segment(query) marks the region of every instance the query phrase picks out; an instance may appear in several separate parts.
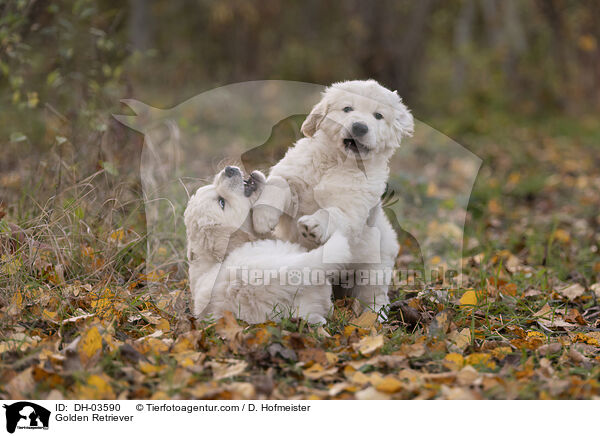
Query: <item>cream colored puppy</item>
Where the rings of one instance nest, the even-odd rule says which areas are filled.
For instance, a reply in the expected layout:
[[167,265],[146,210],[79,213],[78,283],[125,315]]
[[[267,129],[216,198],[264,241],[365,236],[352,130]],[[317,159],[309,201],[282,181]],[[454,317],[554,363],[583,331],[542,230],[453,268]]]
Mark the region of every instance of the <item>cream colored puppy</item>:
[[322,324],[331,308],[332,287],[326,279],[326,268],[333,270],[339,268],[338,264],[324,264],[324,259],[346,262],[350,259],[350,250],[346,239],[340,234],[333,235],[327,244],[311,251],[295,243],[277,240],[258,240],[252,229],[250,216],[251,206],[261,192],[265,179],[262,173],[255,170],[246,181],[238,167],[228,166],[217,175],[212,184],[202,187],[190,198],[184,216],[186,228],[190,283],[195,315],[201,319],[220,318],[224,311],[230,311],[240,319],[250,323],[258,323],[289,316],[304,317],[308,322]]
[[[380,202],[389,174],[388,161],[400,145],[402,136],[412,135],[414,124],[412,116],[396,92],[389,91],[373,80],[335,83],[326,89],[321,100],[311,111],[301,128],[304,135],[271,170],[264,190],[253,209],[254,230],[260,233],[268,233],[277,227],[275,234],[279,238],[300,243],[310,249],[324,243],[336,232],[341,232],[349,238],[353,256],[353,270],[385,270],[393,268],[398,249],[396,234],[382,210]],[[365,304],[377,312],[388,302],[389,278],[383,282],[355,285],[352,294]]]

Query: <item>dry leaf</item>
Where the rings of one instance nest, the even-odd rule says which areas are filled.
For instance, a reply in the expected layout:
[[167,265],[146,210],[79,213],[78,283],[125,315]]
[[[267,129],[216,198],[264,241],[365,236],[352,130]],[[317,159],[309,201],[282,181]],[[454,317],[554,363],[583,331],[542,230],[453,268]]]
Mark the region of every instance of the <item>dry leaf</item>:
[[580,296],[585,292],[585,288],[576,282],[575,284],[559,289],[556,291],[571,301]]
[[375,388],[371,386],[361,391],[355,393],[355,395],[357,400],[385,400],[390,399],[390,396],[384,393],[379,391]]
[[247,362],[239,360],[230,359],[220,362],[209,362],[209,366],[211,366],[213,374],[213,378],[216,380],[232,377],[243,373],[247,366]]
[[321,378],[325,376],[336,374],[338,370],[336,367],[325,369],[320,364],[316,363],[309,368],[303,371],[303,375],[307,378],[312,380],[316,380]]
[[402,390],[403,386],[402,382],[393,376],[389,375],[385,377],[379,382],[374,387],[379,391],[384,392],[389,394],[397,392]]
[[353,344],[353,348],[359,352],[364,355],[369,355],[382,347],[384,343],[383,335],[378,335],[376,336],[367,336],[362,339],[357,343]]
[[459,332],[456,330],[451,333],[447,338],[452,341],[454,347],[462,351],[471,343],[471,333],[469,328],[464,328]]
[[477,304],[477,295],[475,291],[473,290],[469,290],[464,293],[462,297],[460,298],[459,303],[462,306],[476,306]]
[[370,310],[365,310],[359,317],[354,319],[350,321],[350,323],[359,327],[363,329],[369,330],[377,322],[378,314]]
[[460,370],[464,365],[464,358],[461,354],[455,353],[450,353],[445,356],[444,361],[444,366],[450,370],[455,371]]
[[216,331],[222,338],[226,340],[230,348],[233,352],[237,352],[242,340],[242,335],[243,329],[237,322],[237,321],[231,312],[225,311],[222,318],[218,320],[215,326]]
[[82,337],[78,344],[77,349],[82,365],[87,366],[94,362],[99,356],[102,350],[102,338],[97,327],[94,326],[87,330]]
[[546,303],[540,310],[533,315],[535,317],[539,317],[537,320],[538,324],[548,329],[558,328],[562,328],[567,329],[577,327],[573,324],[569,323],[565,321]]

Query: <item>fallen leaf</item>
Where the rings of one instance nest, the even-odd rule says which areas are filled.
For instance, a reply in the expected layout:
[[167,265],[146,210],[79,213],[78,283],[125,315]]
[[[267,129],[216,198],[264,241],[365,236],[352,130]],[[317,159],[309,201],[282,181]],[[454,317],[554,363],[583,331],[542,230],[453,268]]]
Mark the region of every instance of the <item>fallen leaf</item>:
[[356,399],[361,400],[385,400],[390,399],[389,395],[379,391],[375,387],[370,386],[363,390],[355,393]]
[[115,395],[113,389],[104,377],[97,375],[90,375],[87,379],[85,385],[80,385],[78,395],[79,398],[88,400],[92,399],[115,400]]
[[382,379],[382,380],[375,384],[375,388],[379,391],[384,392],[390,394],[400,391],[403,387],[403,383],[399,380],[393,376],[389,375]]
[[580,296],[585,292],[585,288],[576,282],[575,284],[559,289],[557,289],[557,292],[571,301]]
[[359,352],[364,355],[369,355],[382,347],[384,343],[383,335],[378,335],[376,336],[368,336],[362,339],[357,343],[353,344],[353,348]]
[[163,371],[168,366],[164,365],[154,365],[147,362],[141,362],[139,366],[140,366],[140,370],[144,373],[148,375],[155,375]]
[[82,337],[78,344],[77,350],[82,364],[84,366],[88,366],[99,357],[102,349],[102,338],[96,326],[94,326],[87,330]]
[[488,368],[492,370],[496,368],[496,364],[492,359],[492,355],[485,353],[473,353],[465,358],[465,364],[473,366],[476,365],[480,365]]
[[546,303],[540,310],[533,315],[534,317],[538,317],[537,322],[543,327],[548,329],[559,328],[563,328],[567,329],[576,327],[575,325],[567,322],[562,319],[558,313]]
[[213,379],[218,380],[233,377],[242,373],[243,373],[247,366],[247,362],[239,360],[229,359],[224,361],[220,362],[215,361],[209,362],[209,366],[211,366],[213,374]]
[[337,373],[338,369],[335,367],[327,369],[324,369],[322,365],[316,363],[309,368],[303,371],[303,376],[311,380],[316,380],[326,376],[332,375]]
[[322,365],[328,365],[328,360],[325,353],[322,349],[318,348],[307,348],[305,349],[301,349],[297,351],[298,360],[304,362],[305,364],[314,363],[318,363]]
[[429,336],[434,337],[438,337],[441,335],[445,335],[449,328],[451,320],[451,317],[449,312],[445,310],[437,314],[431,322],[429,326]]
[[455,353],[448,353],[444,358],[444,363],[443,361],[444,366],[450,370],[455,371],[460,370],[464,365],[464,358],[461,354]]
[[456,330],[451,333],[447,338],[452,342],[455,347],[462,351],[471,343],[471,333],[469,328],[464,328],[459,332]]
[[369,330],[377,322],[378,314],[370,310],[365,310],[359,317],[354,319],[350,321],[350,324],[353,324],[363,329]]
[[226,340],[230,348],[233,352],[237,352],[241,343],[243,329],[237,322],[233,314],[229,311],[225,311],[222,318],[218,320],[215,326],[216,331],[222,338]]
[[462,296],[459,301],[460,306],[476,306],[477,304],[477,295],[475,291],[473,290],[467,290]]

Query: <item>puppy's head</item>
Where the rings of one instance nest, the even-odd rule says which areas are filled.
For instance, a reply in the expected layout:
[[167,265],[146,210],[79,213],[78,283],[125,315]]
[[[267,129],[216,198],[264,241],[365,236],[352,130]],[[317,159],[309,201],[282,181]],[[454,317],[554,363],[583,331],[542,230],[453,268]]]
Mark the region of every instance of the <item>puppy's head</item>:
[[349,153],[359,153],[362,159],[367,159],[375,153],[383,153],[391,155],[400,145],[402,136],[411,136],[414,128],[413,117],[396,92],[392,92],[373,80],[336,82],[324,91],[322,99],[311,111],[301,128],[304,135],[310,137],[314,136],[317,132],[322,131],[334,145]]
[[260,171],[254,171],[245,179],[241,169],[230,165],[216,175],[212,184],[199,188],[189,201],[184,214],[184,219],[186,227],[188,250],[188,259],[192,260],[201,253],[209,254],[217,260],[222,261],[227,253],[240,244],[251,239],[252,235],[252,229],[249,219],[250,210],[262,190],[266,178]]

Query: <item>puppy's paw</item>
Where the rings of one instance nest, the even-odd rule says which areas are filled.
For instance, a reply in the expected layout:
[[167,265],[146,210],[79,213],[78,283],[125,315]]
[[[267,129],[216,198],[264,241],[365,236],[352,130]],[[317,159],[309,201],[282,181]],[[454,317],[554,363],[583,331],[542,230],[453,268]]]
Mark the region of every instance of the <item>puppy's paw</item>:
[[258,233],[265,234],[269,233],[275,228],[279,221],[282,212],[277,209],[267,205],[255,205],[252,211],[252,215],[254,231]]
[[317,216],[318,211],[316,214],[303,216],[297,221],[298,230],[302,238],[311,243],[318,245],[322,244],[327,240],[326,231],[327,223],[325,222]]

